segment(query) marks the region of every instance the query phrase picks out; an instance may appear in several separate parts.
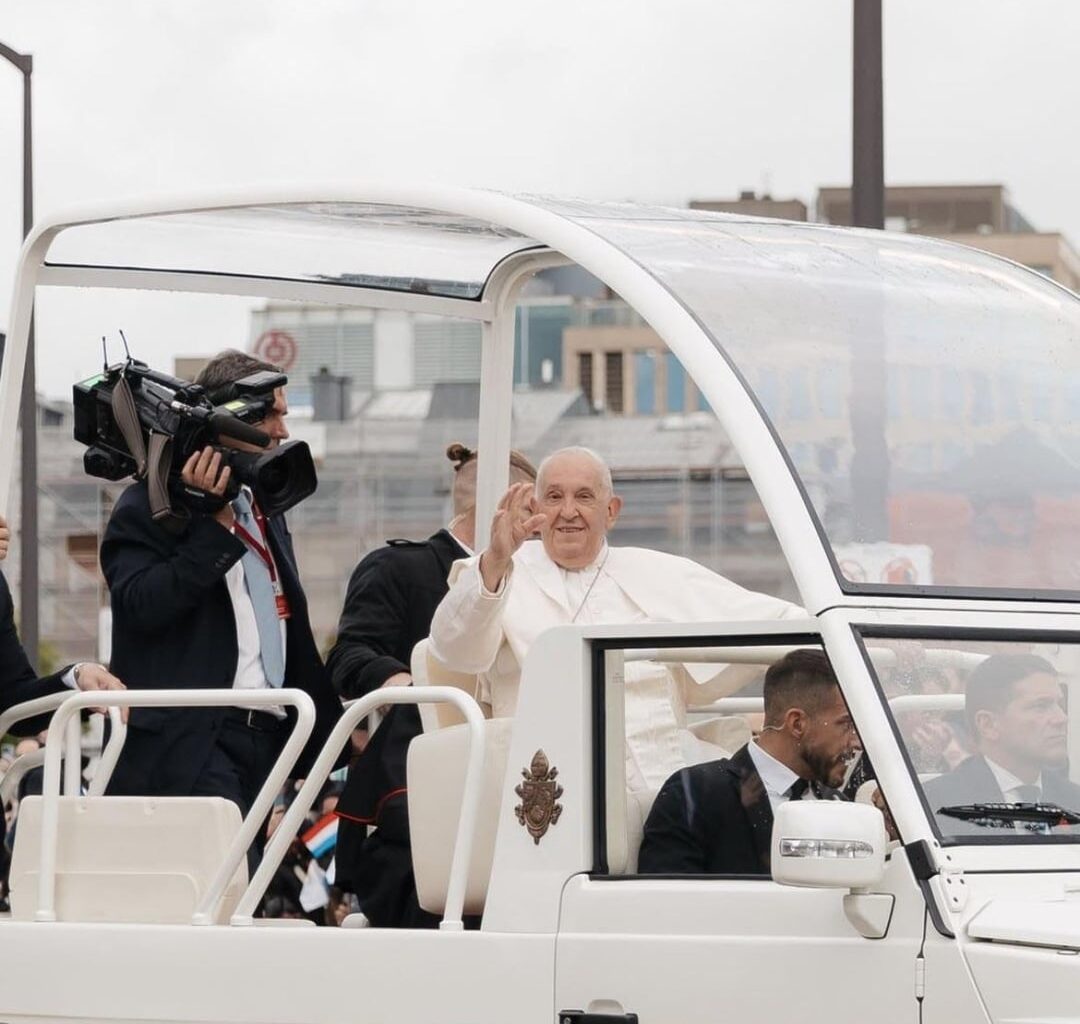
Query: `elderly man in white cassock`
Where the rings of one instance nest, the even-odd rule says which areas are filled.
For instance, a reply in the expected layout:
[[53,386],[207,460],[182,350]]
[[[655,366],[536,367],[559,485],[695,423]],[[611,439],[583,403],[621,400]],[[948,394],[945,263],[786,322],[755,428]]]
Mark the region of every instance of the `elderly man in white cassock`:
[[[479,697],[495,717],[510,717],[515,712],[522,664],[533,642],[545,630],[564,624],[614,624],[773,619],[802,616],[802,610],[780,599],[749,591],[688,559],[648,549],[609,546],[606,537],[618,517],[623,501],[613,491],[611,472],[600,457],[584,447],[557,450],[540,464],[536,484],[516,483],[503,495],[493,519],[489,544],[481,554],[455,563],[449,576],[450,590],[434,613],[428,653],[451,670],[480,675]],[[631,789],[654,789],[679,768],[723,755],[715,747],[699,740],[686,729],[686,705],[708,703],[740,686],[746,677],[720,681],[725,665],[663,666],[652,663],[628,663],[626,669],[627,782]]]

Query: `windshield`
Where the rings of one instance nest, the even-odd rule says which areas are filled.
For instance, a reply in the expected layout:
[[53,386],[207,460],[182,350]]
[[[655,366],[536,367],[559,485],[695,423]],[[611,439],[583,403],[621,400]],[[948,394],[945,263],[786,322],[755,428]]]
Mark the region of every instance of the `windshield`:
[[925,803],[944,843],[1080,841],[1080,692],[1080,643],[885,638],[868,633],[862,635],[868,656]]
[[554,207],[622,248],[668,287],[706,329],[746,382],[782,444],[831,550],[839,577],[848,591],[892,591],[931,586],[972,593],[1008,590],[1038,597],[1080,591],[1080,400],[1080,300],[1042,276],[984,253],[924,238],[712,217],[701,212],[562,204]]

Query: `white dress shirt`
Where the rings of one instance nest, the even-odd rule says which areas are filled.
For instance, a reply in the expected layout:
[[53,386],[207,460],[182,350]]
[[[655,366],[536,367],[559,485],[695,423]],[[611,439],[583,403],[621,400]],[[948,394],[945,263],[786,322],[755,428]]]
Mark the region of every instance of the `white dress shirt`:
[[[779,806],[789,801],[790,797],[788,792],[799,776],[788,767],[779,761],[752,740],[747,745],[749,755],[764,785],[774,816]],[[801,799],[818,799],[812,787],[807,787]]]
[[[237,640],[237,665],[232,688],[238,689],[262,689],[269,685],[261,662],[258,628],[245,574],[243,559],[236,562],[225,574],[225,580],[234,614]],[[283,661],[286,657],[286,619],[279,619]],[[268,541],[265,549],[270,552]],[[267,709],[277,713],[277,709]]]
[[1041,800],[1042,786],[1041,773],[1034,783],[1025,783],[1011,772],[988,758],[984,758],[985,762],[991,771],[1006,803],[1018,803],[1025,802],[1018,791],[1020,787],[1030,785],[1035,787],[1039,792]]

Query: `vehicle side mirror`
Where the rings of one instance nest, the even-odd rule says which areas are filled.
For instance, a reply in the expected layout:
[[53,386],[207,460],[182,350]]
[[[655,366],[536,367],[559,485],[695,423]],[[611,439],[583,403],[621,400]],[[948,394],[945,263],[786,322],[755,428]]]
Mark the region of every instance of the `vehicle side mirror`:
[[773,879],[780,884],[807,887],[858,889],[876,884],[884,873],[887,838],[883,814],[876,807],[836,800],[801,800],[786,802],[778,808],[773,825],[771,866]]

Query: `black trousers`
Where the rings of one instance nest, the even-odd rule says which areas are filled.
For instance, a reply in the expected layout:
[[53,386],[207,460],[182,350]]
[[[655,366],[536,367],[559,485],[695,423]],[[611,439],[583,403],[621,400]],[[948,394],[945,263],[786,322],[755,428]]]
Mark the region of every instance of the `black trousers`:
[[[207,760],[195,782],[191,796],[219,796],[230,800],[237,805],[243,816],[247,815],[282,749],[287,729],[285,720],[279,721],[268,713],[231,709]],[[266,841],[265,822],[248,852],[249,876],[258,867]]]

